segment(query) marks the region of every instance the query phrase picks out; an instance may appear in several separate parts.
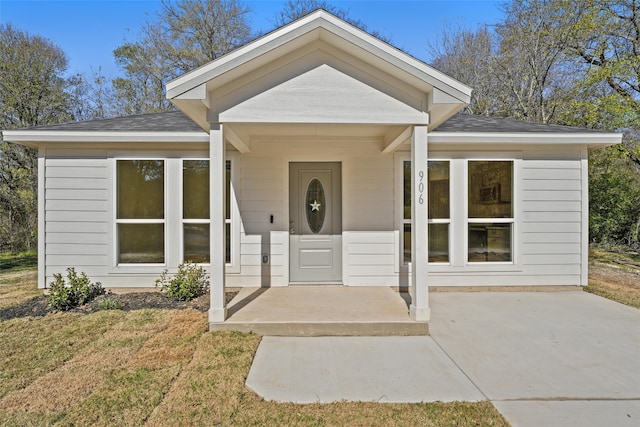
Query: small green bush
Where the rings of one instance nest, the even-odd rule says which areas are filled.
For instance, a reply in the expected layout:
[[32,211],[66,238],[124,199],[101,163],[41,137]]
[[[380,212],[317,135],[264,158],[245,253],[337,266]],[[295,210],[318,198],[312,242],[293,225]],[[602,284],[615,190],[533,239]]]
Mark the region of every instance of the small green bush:
[[122,309],[122,304],[118,299],[111,297],[107,297],[105,298],[99,302],[97,306],[99,310],[118,310]]
[[49,294],[49,304],[51,308],[66,311],[84,304],[90,301],[96,297],[105,293],[100,282],[92,283],[85,273],[81,272],[79,277],[73,268],[68,268],[66,279],[60,273],[54,274],[54,281],[49,284],[50,293]]
[[172,278],[168,274],[168,270],[164,270],[160,278],[156,280],[156,287],[159,286],[162,293],[169,298],[180,301],[189,301],[206,293],[209,286],[209,277],[201,266],[188,262],[179,265],[177,273]]

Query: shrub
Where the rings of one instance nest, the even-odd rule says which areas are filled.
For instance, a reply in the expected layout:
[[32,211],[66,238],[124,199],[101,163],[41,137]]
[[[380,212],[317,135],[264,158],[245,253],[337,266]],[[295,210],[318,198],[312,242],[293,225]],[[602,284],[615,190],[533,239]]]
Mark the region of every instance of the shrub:
[[50,291],[49,296],[49,304],[51,308],[66,311],[84,304],[90,301],[99,295],[106,293],[100,282],[92,283],[85,273],[81,272],[79,277],[73,268],[68,268],[66,279],[60,274],[54,274],[54,281],[49,284]]
[[156,280],[156,287],[159,286],[162,293],[169,298],[180,301],[189,301],[206,293],[209,286],[209,277],[201,266],[188,262],[179,265],[177,273],[173,277],[169,277],[168,270],[164,270],[160,278]]
[[122,304],[118,299],[111,297],[108,296],[99,302],[97,306],[99,310],[118,310],[122,309]]

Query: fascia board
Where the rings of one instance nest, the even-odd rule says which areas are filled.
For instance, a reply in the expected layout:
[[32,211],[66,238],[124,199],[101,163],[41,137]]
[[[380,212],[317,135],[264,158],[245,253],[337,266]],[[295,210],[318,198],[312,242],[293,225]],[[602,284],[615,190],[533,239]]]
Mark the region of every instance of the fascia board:
[[4,140],[25,145],[36,146],[42,143],[65,142],[88,142],[86,143],[99,142],[209,142],[209,135],[204,132],[103,132],[81,131],[26,131],[4,131],[3,136]]
[[428,142],[439,143],[501,144],[522,144],[555,145],[559,144],[582,145],[586,145],[590,148],[595,148],[609,146],[622,143],[622,134],[618,133],[540,133],[500,133],[478,132],[440,132],[436,131],[428,134]]

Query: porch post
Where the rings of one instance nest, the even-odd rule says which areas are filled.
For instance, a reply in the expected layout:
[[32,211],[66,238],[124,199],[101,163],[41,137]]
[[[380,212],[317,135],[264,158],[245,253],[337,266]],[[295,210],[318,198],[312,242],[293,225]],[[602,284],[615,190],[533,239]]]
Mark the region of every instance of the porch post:
[[220,323],[226,321],[225,284],[225,180],[225,146],[222,124],[211,124],[210,131],[210,248],[210,300],[209,323]]
[[427,270],[428,256],[428,192],[427,172],[428,168],[427,135],[427,126],[414,126],[411,143],[412,181],[411,185],[412,191],[411,209],[412,213],[412,267],[410,316],[417,321],[428,321],[430,317],[430,310],[428,302],[428,274]]

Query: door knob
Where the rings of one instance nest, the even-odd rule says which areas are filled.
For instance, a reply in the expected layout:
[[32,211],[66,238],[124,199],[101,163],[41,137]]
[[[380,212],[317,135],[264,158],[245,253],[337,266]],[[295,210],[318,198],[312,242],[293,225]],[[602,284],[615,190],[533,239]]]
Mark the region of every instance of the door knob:
[[295,224],[294,222],[290,222],[290,234],[295,234]]

